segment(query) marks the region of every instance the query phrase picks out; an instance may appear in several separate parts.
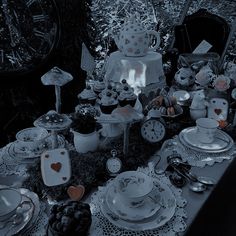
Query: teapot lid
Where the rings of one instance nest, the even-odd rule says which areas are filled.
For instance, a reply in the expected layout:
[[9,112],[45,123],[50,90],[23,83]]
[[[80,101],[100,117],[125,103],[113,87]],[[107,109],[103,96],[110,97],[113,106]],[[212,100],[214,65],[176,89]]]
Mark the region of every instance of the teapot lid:
[[129,33],[141,33],[146,32],[146,30],[143,25],[141,21],[139,20],[141,19],[137,19],[137,16],[133,15],[130,17],[129,17],[123,25],[121,31]]

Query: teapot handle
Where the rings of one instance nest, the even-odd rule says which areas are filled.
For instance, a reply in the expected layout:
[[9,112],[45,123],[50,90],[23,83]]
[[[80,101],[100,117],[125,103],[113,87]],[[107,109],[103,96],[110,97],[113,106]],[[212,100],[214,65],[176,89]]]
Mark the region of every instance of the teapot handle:
[[149,30],[147,31],[148,35],[152,35],[156,38],[156,42],[153,46],[152,44],[151,47],[149,45],[149,50],[154,51],[159,47],[160,43],[160,35],[157,31],[151,30]]

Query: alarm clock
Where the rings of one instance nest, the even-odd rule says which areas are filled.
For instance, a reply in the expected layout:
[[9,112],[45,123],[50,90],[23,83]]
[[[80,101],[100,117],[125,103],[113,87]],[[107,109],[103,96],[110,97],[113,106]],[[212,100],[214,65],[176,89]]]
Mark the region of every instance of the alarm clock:
[[145,140],[151,143],[157,143],[163,140],[164,136],[165,138],[166,130],[164,120],[158,116],[158,113],[155,117],[154,114],[155,114],[151,109],[148,114],[148,115],[144,121],[141,126],[141,134],[144,139]]
[[113,150],[111,151],[112,157],[107,160],[106,164],[106,168],[108,172],[111,176],[115,176],[119,174],[122,168],[122,164],[121,160],[117,157],[117,151],[115,150]]

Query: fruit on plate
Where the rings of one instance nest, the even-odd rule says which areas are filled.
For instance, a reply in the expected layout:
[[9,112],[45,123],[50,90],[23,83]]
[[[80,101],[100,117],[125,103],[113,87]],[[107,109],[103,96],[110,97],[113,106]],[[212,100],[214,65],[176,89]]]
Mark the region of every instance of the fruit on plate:
[[63,235],[77,236],[75,235],[86,236],[88,233],[88,231],[92,221],[90,208],[89,204],[81,202],[75,201],[71,201],[61,204],[57,204],[52,206],[48,224],[49,224],[48,231],[48,236],[65,236]]

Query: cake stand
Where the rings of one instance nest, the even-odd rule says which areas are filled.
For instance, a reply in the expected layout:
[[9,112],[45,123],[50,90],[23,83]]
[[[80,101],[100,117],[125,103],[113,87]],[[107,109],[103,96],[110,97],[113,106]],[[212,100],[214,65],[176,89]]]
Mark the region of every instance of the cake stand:
[[111,128],[112,127],[116,127],[117,125],[121,125],[123,128],[124,133],[123,136],[123,154],[126,156],[128,154],[129,140],[129,136],[130,128],[134,123],[138,122],[144,118],[143,114],[137,111],[130,106],[128,104],[128,106],[117,108],[113,111],[111,115],[102,116],[97,118],[97,122],[101,124],[109,124]]

